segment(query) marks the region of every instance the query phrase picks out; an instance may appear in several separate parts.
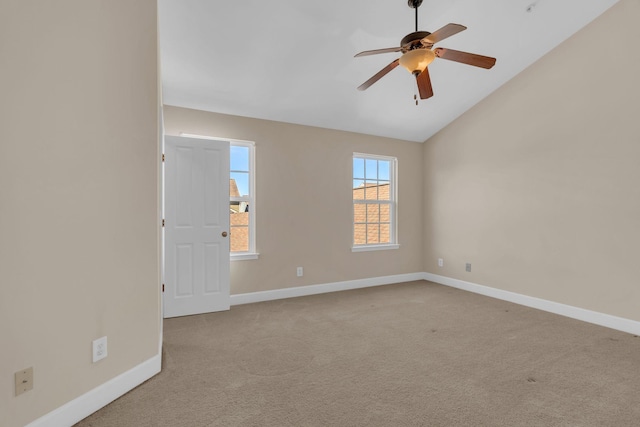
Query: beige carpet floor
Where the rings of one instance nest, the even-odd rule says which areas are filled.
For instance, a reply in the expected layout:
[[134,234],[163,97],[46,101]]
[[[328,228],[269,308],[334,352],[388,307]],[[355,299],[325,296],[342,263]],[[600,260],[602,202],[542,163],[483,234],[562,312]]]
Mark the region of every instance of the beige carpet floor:
[[232,307],[231,311],[164,320],[163,372],[81,422],[78,427],[153,426],[279,426],[640,426],[640,337],[423,281]]

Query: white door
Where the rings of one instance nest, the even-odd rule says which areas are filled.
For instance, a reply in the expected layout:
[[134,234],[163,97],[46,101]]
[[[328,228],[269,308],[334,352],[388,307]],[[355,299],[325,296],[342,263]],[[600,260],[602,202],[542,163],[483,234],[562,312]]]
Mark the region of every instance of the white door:
[[229,266],[229,142],[166,136],[165,141],[165,273],[164,318],[226,310],[230,308]]

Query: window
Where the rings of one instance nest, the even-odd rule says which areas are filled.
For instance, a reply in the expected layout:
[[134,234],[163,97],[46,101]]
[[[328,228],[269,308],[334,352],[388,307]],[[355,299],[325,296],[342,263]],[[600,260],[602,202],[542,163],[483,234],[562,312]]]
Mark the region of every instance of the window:
[[384,249],[398,249],[396,238],[396,158],[354,153],[353,158],[353,179],[352,183],[353,205],[353,251]]
[[232,259],[253,259],[257,258],[255,246],[255,202],[254,157],[255,145],[249,142],[230,141],[230,247]]

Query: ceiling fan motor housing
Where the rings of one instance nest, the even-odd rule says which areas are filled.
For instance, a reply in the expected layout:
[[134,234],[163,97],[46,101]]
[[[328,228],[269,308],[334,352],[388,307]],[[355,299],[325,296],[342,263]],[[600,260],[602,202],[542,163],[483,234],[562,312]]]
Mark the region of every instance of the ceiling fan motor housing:
[[412,50],[418,48],[429,47],[420,42],[420,41],[432,33],[425,31],[417,31],[407,35],[401,40],[400,45],[405,51]]

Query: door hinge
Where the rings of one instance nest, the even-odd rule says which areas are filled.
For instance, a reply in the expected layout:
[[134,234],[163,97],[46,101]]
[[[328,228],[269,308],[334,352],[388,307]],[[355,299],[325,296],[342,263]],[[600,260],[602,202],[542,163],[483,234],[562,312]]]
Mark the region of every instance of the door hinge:
[[166,285],[162,284],[162,291],[164,294],[165,290],[165,286]]
[[162,227],[165,227],[165,219],[162,219]]
[[166,161],[165,160],[165,155],[163,152],[162,157],[162,162]]

